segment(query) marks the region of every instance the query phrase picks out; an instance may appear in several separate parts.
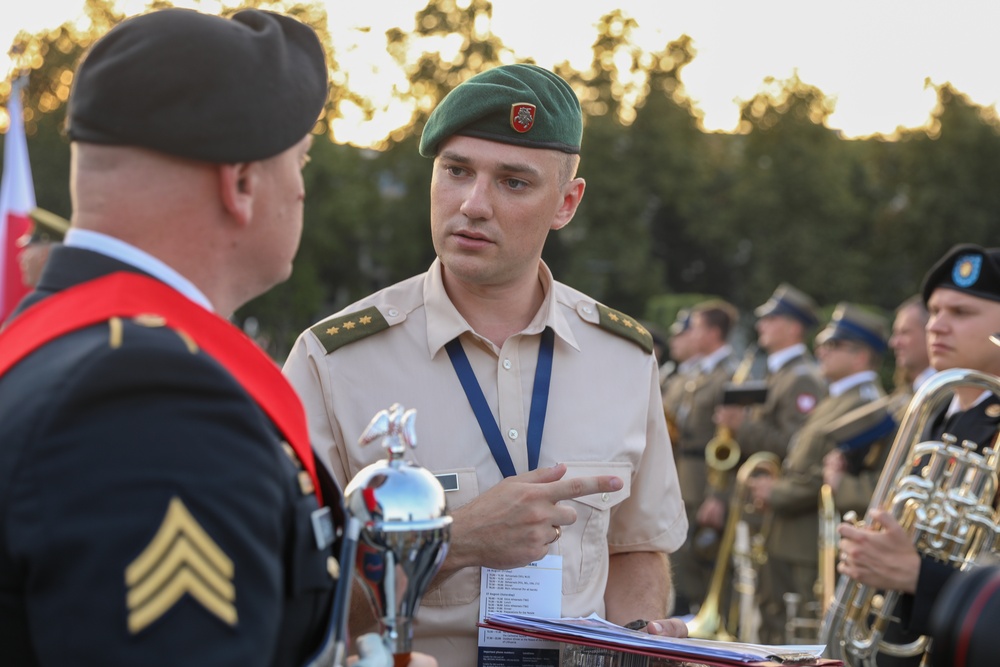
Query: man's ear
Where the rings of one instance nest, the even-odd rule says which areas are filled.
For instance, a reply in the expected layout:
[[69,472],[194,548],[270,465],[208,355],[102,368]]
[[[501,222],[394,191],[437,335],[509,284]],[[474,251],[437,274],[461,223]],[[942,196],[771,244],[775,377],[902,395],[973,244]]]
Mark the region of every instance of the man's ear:
[[256,179],[256,162],[245,162],[232,164],[222,164],[218,166],[219,178],[220,198],[224,208],[240,225],[247,226],[252,218]]
[[583,196],[586,184],[583,178],[575,178],[565,185],[563,189],[561,204],[550,228],[554,230],[560,229],[569,223],[575,214]]

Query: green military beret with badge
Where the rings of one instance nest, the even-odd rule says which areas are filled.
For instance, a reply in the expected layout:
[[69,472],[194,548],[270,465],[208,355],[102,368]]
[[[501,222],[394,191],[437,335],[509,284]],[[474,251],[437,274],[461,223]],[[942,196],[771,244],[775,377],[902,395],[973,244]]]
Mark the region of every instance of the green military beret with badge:
[[251,8],[223,18],[185,9],[166,9],[130,18],[115,26],[87,52],[75,76],[67,113],[67,132],[72,141],[105,145],[141,147],[184,158],[215,163],[234,163],[261,160],[277,155],[301,141],[314,126],[326,102],[328,76],[325,53],[314,30],[293,18]]
[[451,136],[461,135],[532,148],[552,149],[572,154],[579,154],[582,137],[582,114],[578,98],[567,82],[554,73],[533,64],[513,64],[496,67],[471,77],[452,90],[433,111],[423,130],[418,152],[425,157],[434,157],[442,143]]
[[925,305],[929,300],[932,293],[937,287],[955,290],[980,298],[996,301],[1000,301],[1000,248],[986,248],[973,244],[961,244],[953,247],[930,270],[925,277],[921,292]]

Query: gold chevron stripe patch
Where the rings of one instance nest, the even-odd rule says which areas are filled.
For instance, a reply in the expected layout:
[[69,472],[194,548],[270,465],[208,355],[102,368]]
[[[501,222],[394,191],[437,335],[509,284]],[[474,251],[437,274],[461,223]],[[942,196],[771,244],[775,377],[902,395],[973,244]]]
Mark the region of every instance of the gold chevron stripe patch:
[[228,625],[233,626],[237,622],[233,562],[204,530],[179,498],[174,497],[157,532],[144,550],[125,570],[129,632],[136,634],[160,618],[187,594],[197,601],[207,610]]

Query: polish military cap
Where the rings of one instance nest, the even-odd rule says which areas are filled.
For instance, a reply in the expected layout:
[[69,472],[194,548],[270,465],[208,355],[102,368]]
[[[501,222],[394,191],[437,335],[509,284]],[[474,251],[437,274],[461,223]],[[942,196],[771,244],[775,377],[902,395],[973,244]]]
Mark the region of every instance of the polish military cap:
[[70,221],[44,209],[35,207],[29,214],[32,222],[32,230],[17,240],[17,245],[23,247],[33,243],[57,243],[62,241],[70,226]]
[[324,51],[313,29],[287,16],[259,10],[243,10],[228,19],[184,9],[165,9],[127,19],[113,28],[92,46],[75,74],[67,115],[67,130],[71,140],[87,143],[141,147],[184,158],[217,163],[232,163],[265,159],[281,153],[303,139],[314,126],[327,99],[327,71]]
[[887,340],[889,324],[886,318],[852,303],[842,302],[836,306],[829,324],[816,336],[816,344],[821,344],[834,340],[844,340],[865,344],[880,354],[887,349]]
[[496,67],[476,75],[458,85],[437,106],[425,124],[418,150],[423,157],[434,157],[441,143],[453,135],[461,135],[532,148],[552,149],[573,154],[580,153],[582,134],[582,113],[578,98],[567,82],[554,73],[533,64],[514,64]]
[[755,314],[758,318],[770,316],[783,316],[792,318],[801,322],[805,327],[810,328],[818,324],[818,318],[816,314],[816,305],[812,298],[794,287],[786,283],[781,283],[770,298],[763,304],[754,310]]
[[925,277],[922,287],[922,297],[926,305],[933,291],[937,288],[946,288],[955,290],[988,300],[1000,301],[1000,248],[986,248],[973,244],[961,244],[955,246],[933,266]]
[[688,330],[691,325],[691,311],[688,309],[680,309],[677,314],[674,323],[670,326],[669,333],[673,336],[678,335]]

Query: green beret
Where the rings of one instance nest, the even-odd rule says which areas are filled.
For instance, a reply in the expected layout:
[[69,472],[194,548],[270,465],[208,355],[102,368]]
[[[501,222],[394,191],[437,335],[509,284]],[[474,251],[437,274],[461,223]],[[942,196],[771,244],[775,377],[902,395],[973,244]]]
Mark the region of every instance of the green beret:
[[166,9],[127,19],[113,28],[90,48],[75,76],[67,114],[67,130],[71,140],[98,144],[136,146],[185,158],[218,163],[232,163],[265,159],[285,151],[303,139],[315,124],[327,98],[327,70],[324,51],[313,29],[288,16],[257,10],[242,10],[228,19],[183,9]]
[[497,67],[473,76],[452,90],[433,111],[424,128],[419,147],[420,155],[434,158],[441,143],[452,135],[462,135],[533,148],[553,149],[573,154],[579,153],[582,136],[582,113],[578,99],[567,82],[552,72],[532,64],[515,64]]
[[925,305],[934,291],[938,287],[964,292],[973,296],[994,301],[1000,301],[1000,248],[986,248],[973,244],[961,244],[955,246],[933,266],[924,279],[921,292]]

